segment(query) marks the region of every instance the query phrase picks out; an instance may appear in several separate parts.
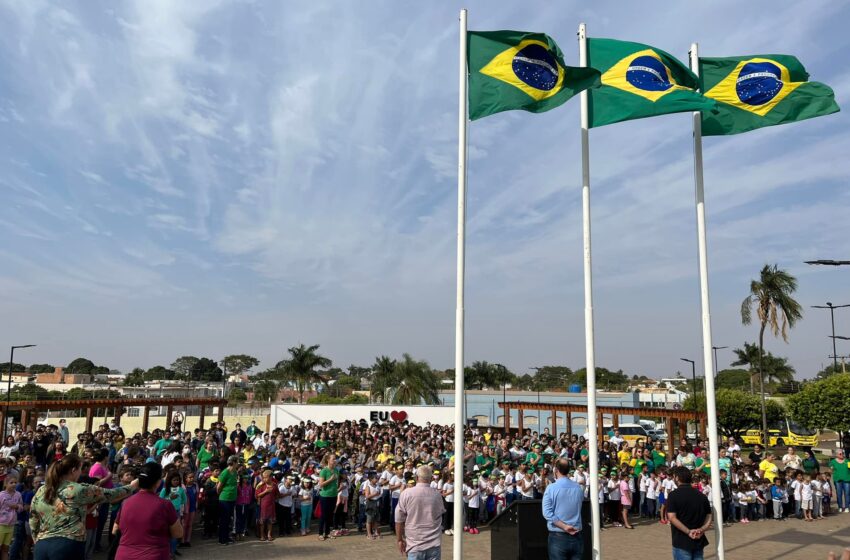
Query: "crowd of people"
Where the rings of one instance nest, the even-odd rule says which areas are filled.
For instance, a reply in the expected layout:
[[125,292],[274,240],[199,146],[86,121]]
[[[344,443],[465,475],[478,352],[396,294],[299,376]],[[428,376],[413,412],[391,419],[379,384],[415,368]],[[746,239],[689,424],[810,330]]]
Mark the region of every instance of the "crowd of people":
[[[584,500],[590,499],[588,442],[576,435],[526,431],[518,435],[506,435],[494,429],[467,428],[461,453],[453,451],[453,426],[407,423],[368,423],[362,420],[319,424],[308,422],[273,429],[268,434],[254,422],[244,428],[215,423],[207,430],[184,431],[179,424],[147,433],[126,434],[115,422],[71,439],[64,421],[27,430],[15,429],[0,450],[0,560],[89,560],[97,550],[108,549],[109,558],[166,560],[181,556],[199,539],[216,540],[223,547],[248,538],[269,542],[281,537],[312,535],[323,542],[356,532],[367,539],[379,539],[395,529],[404,494],[415,489],[423,471],[431,474],[430,486],[442,496],[442,531],[452,535],[454,488],[461,484],[464,507],[463,530],[472,535],[514,500],[541,499],[550,485],[563,476],[578,485]],[[795,518],[813,522],[833,513],[850,513],[850,463],[842,451],[824,466],[808,451],[784,450],[781,458],[758,446],[745,456],[733,439],[722,446],[718,463],[723,501],[722,521],[727,524]],[[682,477],[673,476],[675,468],[685,468],[694,491],[710,495],[710,463],[705,442],[680,441],[669,455],[660,442],[626,443],[615,428],[597,450],[600,486],[597,498],[603,513],[603,528],[624,527],[632,530],[637,517],[665,524],[671,522],[668,499]],[[458,456],[463,463],[463,480],[455,481],[452,467]]]

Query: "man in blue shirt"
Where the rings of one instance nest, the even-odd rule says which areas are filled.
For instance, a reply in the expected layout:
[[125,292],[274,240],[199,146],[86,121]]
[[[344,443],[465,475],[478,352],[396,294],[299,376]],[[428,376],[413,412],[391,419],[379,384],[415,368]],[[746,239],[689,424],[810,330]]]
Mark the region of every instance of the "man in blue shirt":
[[543,515],[546,520],[549,532],[548,543],[548,550],[549,560],[581,560],[583,549],[583,542],[581,536],[581,508],[584,495],[582,488],[576,483],[568,478],[569,464],[566,459],[558,459],[555,464],[556,481],[547,487],[542,502]]

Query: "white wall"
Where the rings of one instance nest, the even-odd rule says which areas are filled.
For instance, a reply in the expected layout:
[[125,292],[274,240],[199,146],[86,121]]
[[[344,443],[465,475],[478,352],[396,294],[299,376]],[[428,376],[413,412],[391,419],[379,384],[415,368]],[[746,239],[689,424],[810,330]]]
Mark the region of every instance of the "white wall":
[[[391,416],[394,411],[397,418],[400,412],[406,414],[406,420],[418,425],[423,425],[428,422],[435,424],[454,424],[454,408],[450,406],[414,406],[392,405],[318,405],[296,404],[281,404],[271,406],[270,423],[271,428],[288,426],[308,421],[319,423],[328,422],[358,421],[364,418],[367,422],[372,423],[373,413],[386,417],[387,421],[391,420]],[[378,420],[383,421],[379,416]]]

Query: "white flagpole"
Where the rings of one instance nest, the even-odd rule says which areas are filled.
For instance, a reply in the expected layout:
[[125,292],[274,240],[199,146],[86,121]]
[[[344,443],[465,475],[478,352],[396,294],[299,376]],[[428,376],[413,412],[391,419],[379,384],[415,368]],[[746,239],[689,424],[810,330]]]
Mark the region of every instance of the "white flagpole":
[[463,8],[460,12],[459,63],[458,163],[457,258],[455,377],[455,410],[453,511],[454,515],[453,536],[453,560],[462,560],[463,513],[462,487],[463,483],[463,452],[465,419],[464,400],[464,296],[465,262],[465,209],[467,178],[467,124],[468,120],[467,95],[467,10]]
[[[704,368],[704,374],[710,460],[711,486],[711,498],[718,560],[724,560],[725,554],[723,532],[723,514],[720,481],[718,432],[715,395],[715,389],[709,295],[705,210],[704,193],[701,122],[701,113],[697,111],[692,114],[693,124],[694,167],[696,215],[698,243],[698,254],[702,319],[702,333]],[[698,45],[693,43],[689,54],[691,70],[698,75],[699,69]]]
[[[590,208],[589,143],[588,91],[580,92],[581,124],[583,236],[585,309],[586,371],[587,396],[588,400],[587,415],[588,444],[591,518],[593,560],[601,560],[601,521],[598,497],[599,491],[598,439],[596,425],[597,412],[596,401],[594,327],[593,307]],[[587,67],[586,25],[581,23],[578,30],[580,67]]]

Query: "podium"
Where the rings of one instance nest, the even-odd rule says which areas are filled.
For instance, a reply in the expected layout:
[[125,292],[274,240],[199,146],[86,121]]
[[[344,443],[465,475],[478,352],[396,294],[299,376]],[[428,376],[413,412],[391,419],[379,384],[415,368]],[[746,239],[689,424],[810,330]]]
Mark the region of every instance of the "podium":
[[[548,529],[542,513],[542,500],[516,500],[488,524],[491,541],[491,560],[548,560]],[[582,504],[582,530],[581,534],[584,544],[583,560],[592,560],[592,548],[590,524],[590,502],[585,500]]]

